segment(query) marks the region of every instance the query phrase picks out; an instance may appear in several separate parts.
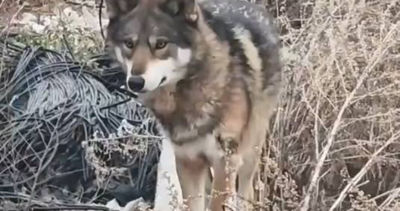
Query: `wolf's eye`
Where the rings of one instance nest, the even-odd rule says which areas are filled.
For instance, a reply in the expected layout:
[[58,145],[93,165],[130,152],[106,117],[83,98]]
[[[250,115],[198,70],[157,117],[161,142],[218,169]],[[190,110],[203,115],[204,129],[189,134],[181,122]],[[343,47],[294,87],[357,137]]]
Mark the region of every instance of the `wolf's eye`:
[[134,42],[131,40],[129,39],[124,41],[124,45],[129,49],[132,49],[134,46]]
[[166,47],[168,43],[168,41],[163,39],[159,39],[161,40],[157,40],[155,47],[158,51],[159,50],[162,49]]

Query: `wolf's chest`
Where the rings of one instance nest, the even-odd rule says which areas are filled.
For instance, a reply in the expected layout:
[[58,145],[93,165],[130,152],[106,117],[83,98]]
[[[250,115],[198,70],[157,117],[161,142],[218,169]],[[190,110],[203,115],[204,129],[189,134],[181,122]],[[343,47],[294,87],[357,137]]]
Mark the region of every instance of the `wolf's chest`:
[[185,143],[181,145],[173,144],[176,156],[179,158],[184,159],[191,160],[195,160],[199,158],[203,158],[207,161],[219,160],[218,159],[223,157],[224,153],[220,145],[217,141],[215,137],[215,135],[210,133],[211,134],[204,135],[206,136],[198,137],[197,139],[187,143]]

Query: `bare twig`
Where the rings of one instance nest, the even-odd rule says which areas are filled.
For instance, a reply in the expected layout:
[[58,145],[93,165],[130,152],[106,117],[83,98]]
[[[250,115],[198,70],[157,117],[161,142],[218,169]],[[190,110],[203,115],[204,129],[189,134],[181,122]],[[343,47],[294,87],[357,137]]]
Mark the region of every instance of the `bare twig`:
[[7,25],[0,33],[0,35],[2,35],[6,33],[13,22],[16,18],[21,12],[25,7],[25,3],[23,3],[18,9],[16,13],[11,17]]
[[386,210],[383,208],[385,208],[391,204],[393,200],[394,200],[398,197],[400,196],[400,188],[397,188],[392,190],[390,195],[386,198],[384,202],[381,203],[380,208],[382,208],[382,210]]
[[375,152],[364,166],[350,181],[346,186],[341,192],[339,196],[332,205],[329,210],[329,211],[333,211],[343,200],[346,196],[347,192],[358,183],[367,172],[370,168],[375,162],[378,156],[384,149],[395,141],[398,141],[400,138],[400,132],[395,133],[390,139],[386,141],[387,142],[376,151]]

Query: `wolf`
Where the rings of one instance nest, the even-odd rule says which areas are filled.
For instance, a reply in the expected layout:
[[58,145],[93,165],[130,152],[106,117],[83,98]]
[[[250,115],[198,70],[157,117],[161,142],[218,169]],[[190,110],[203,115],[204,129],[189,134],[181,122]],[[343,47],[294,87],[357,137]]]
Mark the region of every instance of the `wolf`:
[[[132,91],[138,93],[140,101],[154,113],[172,142],[176,159],[176,166],[183,195],[190,210],[203,211],[208,206],[214,211],[224,210],[237,195],[251,201],[254,193],[252,182],[258,165],[261,150],[266,140],[270,119],[276,107],[281,86],[281,66],[278,34],[272,19],[265,9],[257,5],[241,0],[105,0],[109,19],[107,27],[106,41],[110,54],[120,65],[126,74],[126,86]],[[206,205],[206,186],[208,175],[212,171],[212,186],[210,203]]]

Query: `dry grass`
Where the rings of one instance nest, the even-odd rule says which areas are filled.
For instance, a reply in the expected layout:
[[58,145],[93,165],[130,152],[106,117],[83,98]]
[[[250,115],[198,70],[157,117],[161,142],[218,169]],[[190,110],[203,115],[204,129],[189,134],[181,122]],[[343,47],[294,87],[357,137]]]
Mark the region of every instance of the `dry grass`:
[[261,210],[400,210],[400,111],[400,0],[262,0],[256,2],[266,4],[277,19],[281,32],[285,87],[282,93],[279,107],[272,121],[271,131],[255,183],[257,200],[251,203]]
[[[313,1],[282,1],[270,2],[269,6],[278,16],[277,22],[282,27],[282,33],[285,88],[274,122],[268,148],[265,152],[265,163],[259,177],[264,186],[259,195],[270,204],[269,208],[283,210],[297,208],[304,210],[349,210],[387,210],[399,204],[398,200],[400,175],[397,170],[399,167],[400,131],[400,1],[387,0],[379,1],[317,0]],[[293,8],[300,12],[293,14]]]

